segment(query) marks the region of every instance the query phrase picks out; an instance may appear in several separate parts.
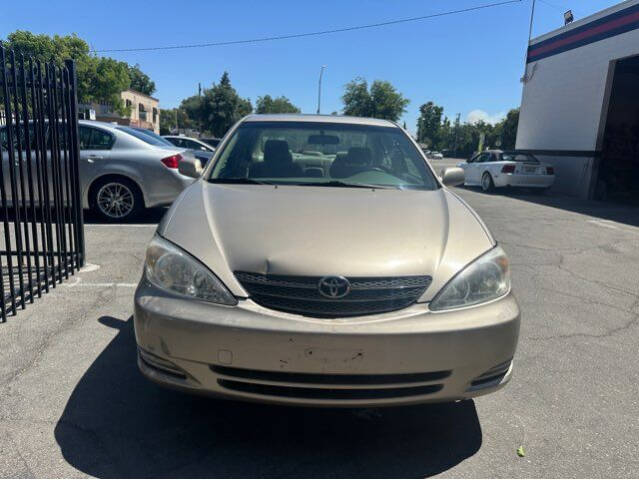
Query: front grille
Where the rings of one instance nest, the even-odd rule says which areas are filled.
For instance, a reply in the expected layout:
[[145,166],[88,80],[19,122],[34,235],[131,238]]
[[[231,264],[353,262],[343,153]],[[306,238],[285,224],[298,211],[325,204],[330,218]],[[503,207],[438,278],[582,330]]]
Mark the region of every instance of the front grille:
[[235,276],[256,303],[275,310],[322,318],[331,318],[368,315],[402,309],[414,303],[428,287],[433,279],[429,276],[375,277],[349,277],[350,292],[342,298],[334,299],[324,297],[319,290],[319,283],[322,277],[274,275],[264,275],[255,273],[236,271]]
[[250,383],[223,379],[219,379],[218,384],[222,387],[231,390],[247,393],[277,397],[336,400],[353,400],[382,399],[423,395],[435,393],[443,388],[441,384],[379,389],[352,389],[296,387]]
[[452,372],[447,370],[428,372],[392,374],[336,374],[271,371],[247,369],[217,365],[211,365],[210,369],[217,374],[238,379],[261,381],[307,384],[342,385],[370,385],[401,384],[430,382],[444,379],[450,376]]

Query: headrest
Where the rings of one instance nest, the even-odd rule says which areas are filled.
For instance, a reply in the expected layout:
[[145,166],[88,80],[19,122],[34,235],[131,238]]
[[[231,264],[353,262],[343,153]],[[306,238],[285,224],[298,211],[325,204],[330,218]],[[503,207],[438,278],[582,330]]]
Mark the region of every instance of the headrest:
[[292,157],[289,150],[289,145],[287,141],[281,140],[266,140],[264,147],[264,162],[275,162],[279,163],[284,162],[288,162],[292,161]]
[[366,147],[350,147],[344,161],[344,163],[350,166],[366,166],[371,164],[372,158],[372,153],[370,149]]

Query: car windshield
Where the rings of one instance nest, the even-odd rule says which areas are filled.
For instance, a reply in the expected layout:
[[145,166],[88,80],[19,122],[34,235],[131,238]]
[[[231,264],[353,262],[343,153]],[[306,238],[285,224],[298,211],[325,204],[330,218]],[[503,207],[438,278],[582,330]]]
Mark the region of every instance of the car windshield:
[[509,161],[529,163],[539,163],[537,159],[533,156],[529,154],[510,152],[505,152],[500,155],[501,161]]
[[432,190],[440,187],[422,156],[407,136],[399,128],[349,124],[302,122],[246,122],[239,127],[228,141],[208,180],[215,183],[273,184],[339,187],[365,187]]
[[121,131],[123,131],[147,143],[152,145],[166,147],[166,146],[175,147],[172,143],[151,131],[147,131],[139,130],[132,128],[124,126],[119,126],[115,128]]

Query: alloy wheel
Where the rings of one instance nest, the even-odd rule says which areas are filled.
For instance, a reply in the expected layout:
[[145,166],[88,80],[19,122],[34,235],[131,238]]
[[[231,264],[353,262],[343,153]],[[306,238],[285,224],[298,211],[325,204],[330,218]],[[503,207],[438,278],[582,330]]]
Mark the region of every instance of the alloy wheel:
[[132,191],[127,186],[117,182],[111,182],[102,186],[97,193],[97,205],[100,211],[107,217],[119,219],[126,217],[133,211],[135,204],[135,199]]

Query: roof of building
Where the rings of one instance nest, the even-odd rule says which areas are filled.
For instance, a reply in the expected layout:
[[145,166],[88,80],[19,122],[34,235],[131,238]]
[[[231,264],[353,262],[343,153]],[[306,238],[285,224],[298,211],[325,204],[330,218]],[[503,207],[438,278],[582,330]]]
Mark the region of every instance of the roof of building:
[[128,92],[132,92],[136,94],[137,95],[143,96],[153,100],[159,102],[159,99],[138,91],[134,89],[130,88],[125,90],[121,93]]
[[627,0],[618,4],[532,39],[528,48],[527,57],[527,63],[535,61],[619,35],[639,28],[639,0]]

